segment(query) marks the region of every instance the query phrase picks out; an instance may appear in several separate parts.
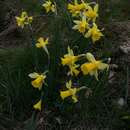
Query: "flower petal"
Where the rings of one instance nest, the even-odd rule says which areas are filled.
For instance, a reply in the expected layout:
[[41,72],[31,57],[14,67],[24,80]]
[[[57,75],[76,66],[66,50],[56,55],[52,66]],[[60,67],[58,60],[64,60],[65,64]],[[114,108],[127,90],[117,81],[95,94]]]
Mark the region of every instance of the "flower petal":
[[107,69],[108,71],[109,65],[105,63],[99,63],[98,65],[98,69],[102,70]]
[[97,3],[94,8],[94,12],[96,12],[97,13],[99,9],[99,5]]
[[94,56],[90,53],[87,53],[86,56],[89,62],[95,62],[96,61]]
[[28,75],[29,77],[34,79],[38,77],[40,75],[38,73],[34,72],[32,73],[31,73]]

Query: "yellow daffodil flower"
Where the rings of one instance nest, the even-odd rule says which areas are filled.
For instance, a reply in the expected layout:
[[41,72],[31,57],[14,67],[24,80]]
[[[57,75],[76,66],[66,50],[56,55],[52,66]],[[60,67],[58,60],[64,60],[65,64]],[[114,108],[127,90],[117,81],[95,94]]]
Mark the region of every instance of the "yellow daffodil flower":
[[29,17],[27,13],[27,12],[24,11],[24,13],[23,11],[20,17],[16,17],[16,21],[18,26],[22,28],[26,25],[31,24],[33,19],[33,17],[31,16]]
[[69,48],[71,47],[68,46],[68,54],[66,54],[65,53],[64,58],[61,58],[62,64],[63,65],[69,65],[67,66],[72,65],[78,60],[78,56],[74,56],[73,50]]
[[75,4],[70,4],[69,2],[68,7],[69,12],[70,11],[71,14],[72,12],[72,16],[78,16],[80,13],[80,11],[86,8],[86,4],[82,1],[83,2],[79,4],[77,0],[75,0],[74,3]]
[[77,25],[73,26],[74,31],[75,30],[77,30],[81,33],[85,33],[86,29],[88,29],[89,25],[87,21],[86,20],[86,16],[82,16],[82,20],[74,20],[74,23]]
[[90,63],[85,63],[81,65],[81,71],[82,71],[84,75],[91,74],[89,75],[94,75],[97,80],[98,80],[98,70],[102,70],[110,68],[109,67],[109,65],[104,63],[103,64],[101,60],[96,60],[92,54],[91,53],[87,53],[86,56],[89,62]]
[[47,1],[42,5],[46,10],[47,14],[49,12],[56,12],[56,8],[54,4],[49,0]]
[[94,9],[90,6],[87,7],[87,9],[84,13],[84,16],[85,14],[88,18],[88,19],[93,21],[94,23],[96,20],[96,19],[98,16],[99,5],[97,3],[94,7]]
[[79,71],[77,69],[79,66],[75,64],[76,60],[77,62],[80,56],[74,56],[73,50],[69,48],[71,47],[68,47],[68,48],[68,54],[65,54],[63,59],[62,57],[61,60],[63,66],[66,65],[69,67],[70,71],[68,74],[71,74],[73,77],[73,73],[76,77],[79,73]]
[[35,104],[34,103],[33,108],[36,110],[42,111],[41,110],[42,101],[40,100]]
[[71,97],[74,103],[78,102],[77,95],[76,97],[77,91],[78,93],[81,89],[82,90],[87,88],[85,86],[78,88],[73,88],[71,79],[70,81],[66,83],[66,88],[69,90],[61,91],[60,90],[60,95],[63,100],[67,98],[67,97]]
[[33,87],[38,89],[41,90],[43,84],[46,77],[46,75],[44,74],[39,74],[35,72],[31,73],[30,72],[29,77],[33,79],[36,79],[31,82],[31,83]]
[[65,53],[64,58],[61,58],[63,66],[64,65],[72,65],[78,60],[78,56],[74,56],[73,50],[69,48],[71,47],[68,46],[68,54],[66,54]]
[[101,31],[100,31],[95,23],[93,23],[93,27],[89,29],[87,33],[85,35],[86,39],[87,38],[91,37],[93,42],[94,43],[100,39],[103,35]]
[[74,102],[74,103],[78,102],[78,100],[76,96],[76,95],[78,88],[72,88],[72,82],[70,79],[70,81],[66,83],[66,88],[69,90],[64,91],[60,91],[60,95],[63,100],[68,97],[71,96]]
[[44,48],[48,43],[48,39],[49,38],[45,39],[41,37],[37,40],[39,41],[36,43],[36,47],[39,48]]
[[45,39],[41,37],[37,40],[39,41],[36,43],[36,47],[39,48],[43,48],[49,57],[49,52],[46,46],[46,45],[50,43],[48,43],[48,39],[49,38]]

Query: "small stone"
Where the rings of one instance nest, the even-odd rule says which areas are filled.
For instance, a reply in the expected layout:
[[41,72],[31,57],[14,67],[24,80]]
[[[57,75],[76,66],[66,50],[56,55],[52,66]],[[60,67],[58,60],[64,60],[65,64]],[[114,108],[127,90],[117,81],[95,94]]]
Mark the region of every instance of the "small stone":
[[119,98],[117,102],[117,104],[121,107],[123,107],[125,104],[124,98]]

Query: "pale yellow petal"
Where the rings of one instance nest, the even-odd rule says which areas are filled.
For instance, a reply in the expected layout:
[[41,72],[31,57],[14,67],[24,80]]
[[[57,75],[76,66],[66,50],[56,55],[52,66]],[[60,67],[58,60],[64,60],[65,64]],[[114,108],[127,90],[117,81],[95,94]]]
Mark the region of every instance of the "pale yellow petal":
[[40,75],[38,73],[34,72],[32,73],[31,73],[28,75],[29,77],[34,79],[38,77]]
[[89,62],[95,62],[96,61],[94,56],[90,53],[88,53],[86,54],[86,58],[87,58]]
[[94,12],[96,12],[97,13],[99,9],[99,5],[97,3],[94,7]]
[[66,88],[70,89],[72,86],[72,81],[70,79],[66,84]]
[[110,68],[109,67],[109,65],[101,62],[101,63],[98,64],[98,69],[102,70]]
[[86,34],[84,36],[85,38],[89,38],[90,37],[92,33],[91,29],[89,29],[87,33],[86,31]]
[[39,43],[37,43],[35,44],[37,48],[41,48],[43,46]]
[[27,12],[23,11],[21,15],[21,17],[27,17]]
[[72,21],[76,24],[80,24],[81,21],[77,20]]
[[41,36],[38,40],[39,43],[42,43],[44,40]]
[[72,28],[72,29],[77,30],[79,29],[79,26],[78,25],[74,25]]
[[68,53],[70,56],[74,56],[73,50],[69,48],[71,47],[68,46]]

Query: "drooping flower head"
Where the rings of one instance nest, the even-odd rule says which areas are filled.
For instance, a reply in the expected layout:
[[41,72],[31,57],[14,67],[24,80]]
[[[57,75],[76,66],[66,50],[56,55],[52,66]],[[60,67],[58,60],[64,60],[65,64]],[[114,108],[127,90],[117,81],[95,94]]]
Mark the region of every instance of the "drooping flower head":
[[96,60],[92,54],[91,53],[87,53],[86,55],[86,59],[87,58],[89,62],[85,63],[81,65],[81,71],[82,71],[84,75],[91,74],[89,75],[94,75],[97,80],[98,80],[98,70],[102,70],[110,68],[109,67],[109,65],[105,63],[104,63],[100,60]]
[[31,83],[33,87],[38,89],[41,90],[42,86],[45,81],[46,75],[44,74],[39,74],[35,72],[31,73],[29,75],[30,78],[34,79]]
[[61,91],[60,90],[60,95],[63,100],[69,97],[71,97],[74,103],[78,102],[77,96],[76,96],[79,91],[87,88],[84,86],[78,88],[73,86],[72,83],[72,82],[70,79],[67,83],[66,81],[66,86],[67,90]]
[[70,79],[70,81],[66,83],[66,88],[69,90],[61,91],[60,90],[60,95],[63,100],[66,98],[71,96],[73,100],[74,103],[78,102],[78,100],[76,96],[76,95],[78,88],[72,88],[72,82]]

